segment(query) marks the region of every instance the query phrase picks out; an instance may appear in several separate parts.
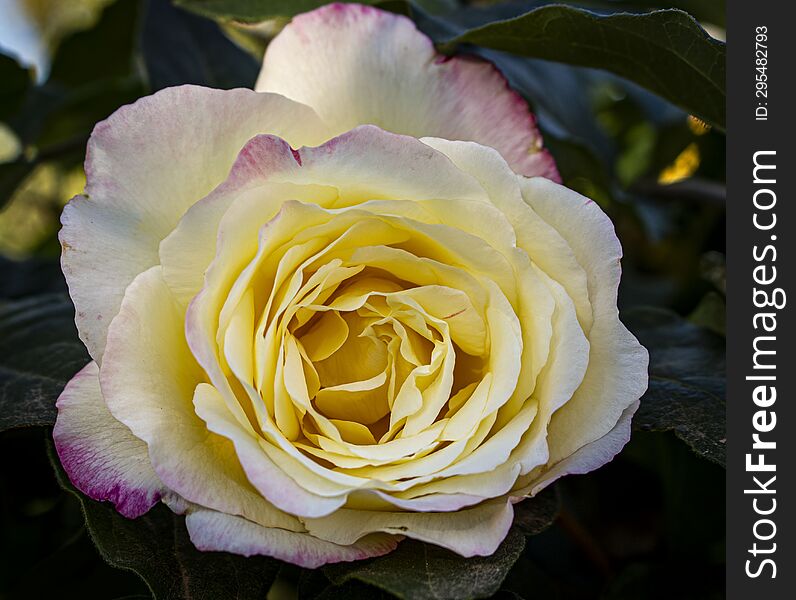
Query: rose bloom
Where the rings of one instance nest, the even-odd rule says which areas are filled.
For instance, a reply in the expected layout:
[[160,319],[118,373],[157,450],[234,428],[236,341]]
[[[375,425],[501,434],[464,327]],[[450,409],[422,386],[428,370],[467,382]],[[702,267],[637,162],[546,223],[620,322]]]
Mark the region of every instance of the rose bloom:
[[81,337],[93,358],[60,395],[54,437],[58,454],[73,484],[93,499],[111,501],[123,516],[136,518],[161,501],[185,516],[188,533],[198,549],[269,555],[307,567],[386,554],[405,536],[446,547],[464,556],[493,554],[512,524],[513,504],[535,494],[563,474],[587,472],[608,462],[630,438],[630,420],[647,385],[647,353],[619,321],[616,303],[621,250],[610,221],[594,202],[562,186],[527,106],[492,65],[472,58],[442,58],[407,18],[358,5],[332,5],[295,18],[269,46],[256,90],[221,91],[192,86],[167,89],[121,109],[94,129],[86,157],[87,188],[63,212],[62,259]]

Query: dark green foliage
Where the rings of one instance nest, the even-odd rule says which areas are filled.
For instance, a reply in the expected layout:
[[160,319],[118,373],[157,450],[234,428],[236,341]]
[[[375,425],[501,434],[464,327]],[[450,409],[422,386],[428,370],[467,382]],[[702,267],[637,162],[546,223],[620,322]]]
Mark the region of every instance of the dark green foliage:
[[[315,9],[329,3],[327,0],[271,0],[266,2],[259,0],[174,0],[176,4],[206,17],[222,19],[234,19],[255,22],[277,17],[288,17]],[[362,0],[359,4],[374,4],[378,0]]]
[[149,0],[141,32],[141,47],[149,85],[152,90],[189,83],[218,88],[253,87],[259,68],[257,61],[224,36],[217,24],[173,6],[166,0]]
[[[407,540],[401,543],[397,550],[385,556],[365,561],[324,566],[323,571],[330,581],[338,586],[357,581],[376,587],[408,600],[456,600],[470,598],[487,598],[496,593],[523,550],[525,536],[535,535],[549,527],[558,515],[559,499],[554,489],[548,489],[538,496],[524,501],[515,505],[515,523],[511,531],[494,555],[487,557],[475,557],[467,559],[445,549],[413,540]],[[327,590],[325,598],[332,592]]]
[[12,162],[4,163],[0,164],[0,211],[10,199],[12,195],[17,188],[31,172],[34,166],[32,162],[23,159]]
[[459,44],[467,43],[520,55],[608,70],[643,86],[681,107],[722,128],[725,121],[725,50],[723,44],[709,37],[688,14],[677,10],[665,10],[644,14],[618,14],[605,16],[566,6],[544,6],[510,20],[491,23],[464,33],[446,42],[445,47],[452,48]]
[[0,452],[5,458],[0,474],[0,579],[0,597],[4,599],[32,599],[90,600],[103,598],[150,598],[146,586],[132,573],[111,567],[102,560],[85,528],[85,522],[78,499],[61,489],[55,480],[45,450],[45,439],[50,433],[43,427],[28,427],[5,432],[0,437]]
[[555,486],[546,489],[536,496],[518,503],[514,505],[514,527],[521,533],[527,536],[537,535],[549,527],[558,516],[560,509],[560,497]]
[[68,297],[60,294],[28,298],[24,300],[0,302],[0,431],[16,427],[36,425],[53,425],[55,417],[55,400],[68,380],[89,361],[85,348],[78,338],[74,322],[74,309]]
[[725,462],[725,359],[723,338],[684,319],[669,311],[648,308],[629,311],[623,316],[627,325],[650,351],[650,377],[649,388],[634,419],[634,427],[643,430],[671,430],[699,454],[723,466]]
[[411,540],[402,542],[394,552],[375,560],[327,566],[323,570],[332,582],[339,585],[354,578],[390,592],[399,598],[417,600],[455,600],[471,598],[486,598],[495,593],[524,548],[524,536],[518,531],[512,531],[493,556],[487,557],[476,557],[465,559],[445,549]]
[[247,558],[227,553],[198,551],[190,541],[184,523],[184,518],[173,513],[164,505],[158,505],[143,516],[133,520],[123,517],[110,505],[94,501],[79,493],[71,484],[59,463],[52,444],[48,442],[48,452],[59,484],[78,498],[85,516],[87,529],[104,560],[113,566],[137,573],[146,583],[156,600],[256,600],[264,597],[275,577],[279,566],[277,561],[263,557]]
[[31,75],[13,59],[7,56],[0,54],[0,80],[3,81],[3,86],[0,90],[0,121],[5,121],[18,110],[24,96],[31,83]]

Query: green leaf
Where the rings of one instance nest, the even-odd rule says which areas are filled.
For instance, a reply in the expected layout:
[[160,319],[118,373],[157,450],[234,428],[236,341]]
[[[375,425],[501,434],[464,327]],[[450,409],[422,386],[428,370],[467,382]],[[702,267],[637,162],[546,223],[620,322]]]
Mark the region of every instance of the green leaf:
[[699,455],[725,467],[725,388],[726,384],[725,365],[725,346],[723,338],[684,319],[669,310],[650,308],[629,310],[622,315],[623,321],[650,353],[650,377],[648,390],[641,400],[641,405],[633,420],[634,428],[647,431],[672,431]]
[[3,283],[0,293],[0,306],[3,300],[21,299],[26,297],[44,294],[66,293],[67,288],[58,260],[54,258],[32,258],[25,260],[13,260],[0,255],[0,279]]
[[15,301],[0,302],[0,431],[22,426],[53,425],[55,418],[55,401],[68,380],[90,360],[84,346],[78,337],[74,322],[74,309],[68,297],[60,294],[52,294]]
[[707,22],[725,28],[726,20],[726,0],[586,0],[578,4],[591,5],[601,7],[607,4],[621,8],[633,10],[641,9],[674,8],[680,9],[692,15],[701,22]]
[[51,441],[48,450],[59,484],[78,498],[82,506],[88,530],[103,559],[113,566],[135,572],[146,582],[156,600],[262,600],[276,577],[280,562],[266,557],[246,557],[220,552],[201,552],[194,547],[189,538],[184,522],[184,517],[175,514],[164,505],[160,504],[138,519],[128,519],[122,516],[109,504],[93,501],[79,492],[72,486],[59,462]]
[[450,551],[437,546],[408,539],[401,542],[396,550],[385,556],[370,560],[324,566],[324,572],[334,584],[341,585],[351,580],[356,580],[375,586],[391,593],[399,598],[415,600],[458,600],[466,598],[486,598],[495,593],[524,548],[524,536],[516,529],[512,529],[506,539],[492,556],[464,558]]
[[253,87],[260,65],[251,55],[235,44],[223,34],[218,24],[173,6],[166,0],[149,0],[141,33],[141,47],[150,85],[155,90],[187,83],[225,89],[240,87]]
[[[385,556],[353,563],[328,565],[322,571],[336,587],[323,589],[318,598],[343,598],[352,593],[348,587],[354,582],[364,583],[381,589],[398,597],[413,600],[435,600],[490,597],[496,592],[523,550],[525,537],[539,534],[553,523],[560,511],[560,499],[556,488],[549,488],[538,495],[514,505],[514,524],[506,539],[492,556],[465,558],[437,546],[409,539],[401,542],[395,551]],[[311,582],[303,581],[300,588],[315,589],[316,593],[323,587],[314,576]]]
[[[322,569],[302,569],[299,576],[297,592],[298,600],[394,600],[394,595],[355,579],[351,579],[340,585],[333,584],[324,574]],[[296,597],[285,594],[281,596],[276,594],[277,584],[271,593],[276,598],[283,598]]]
[[672,9],[640,14],[621,13],[604,16],[568,6],[552,5],[538,8],[518,17],[486,24],[454,37],[442,44],[444,51],[452,51],[457,45],[467,43],[520,55],[606,70],[628,79],[645,87],[675,104],[723,129],[725,122],[725,45],[709,36],[688,13]]
[[612,202],[612,181],[605,167],[593,153],[588,146],[577,142],[572,139],[558,138],[548,134],[545,138],[545,145],[555,158],[558,169],[566,186],[594,200],[605,210]]
[[30,89],[18,111],[9,118],[9,124],[25,146],[30,146],[36,151],[30,154],[30,163],[39,164],[45,160],[60,159],[67,153],[70,161],[79,164],[85,154],[85,142],[95,124],[109,115],[122,105],[130,103],[145,93],[134,60],[134,53],[137,42],[137,24],[140,2],[117,1],[104,8],[98,21],[89,29],[73,33],[63,41],[54,57],[50,75],[46,83]]
[[63,41],[54,58],[51,72],[47,83],[71,86],[94,84],[98,81],[131,76],[134,72],[134,55],[137,33],[136,23],[139,17],[140,2],[132,2],[116,1],[105,8],[96,24],[89,29],[74,33]]

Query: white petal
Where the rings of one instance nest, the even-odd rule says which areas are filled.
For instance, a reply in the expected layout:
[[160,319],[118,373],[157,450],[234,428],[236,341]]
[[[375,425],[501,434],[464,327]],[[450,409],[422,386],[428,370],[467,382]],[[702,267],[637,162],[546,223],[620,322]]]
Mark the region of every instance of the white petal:
[[447,548],[463,556],[485,556],[493,553],[506,536],[513,520],[513,512],[510,502],[497,501],[457,512],[425,513],[369,511],[343,509],[321,519],[306,520],[305,524],[311,534],[339,544],[351,544],[369,533],[382,532],[403,535]]
[[322,540],[305,533],[299,533],[261,526],[243,518],[208,510],[198,510],[187,514],[186,524],[191,540],[198,549],[204,551],[223,551],[246,556],[266,555],[307,568],[314,568],[330,563],[352,561],[387,554],[395,548],[400,537],[378,534],[365,537],[351,544],[341,545]]
[[345,495],[327,498],[312,494],[299,486],[284,472],[274,464],[263,450],[253,431],[244,431],[227,409],[218,391],[208,384],[200,384],[197,388],[194,401],[197,413],[207,424],[210,430],[229,439],[235,446],[236,453],[248,478],[261,494],[277,507],[294,515],[313,517],[325,515],[342,506],[345,502]]
[[340,133],[362,124],[373,124],[387,130],[416,137],[431,136],[457,140],[472,140],[498,149],[517,172],[530,176],[539,175],[559,179],[552,157],[542,147],[542,140],[533,117],[523,99],[509,88],[505,79],[493,65],[473,57],[444,57],[436,54],[431,40],[417,30],[408,18],[361,5],[333,4],[294,18],[268,46],[256,90],[279,93],[313,107],[326,123]]
[[85,165],[87,181],[84,195],[76,197],[63,211],[60,239],[63,247],[62,264],[77,311],[76,321],[81,336],[94,360],[101,361],[108,325],[118,310],[125,289],[135,276],[158,262],[158,244],[169,234],[185,211],[223,181],[238,153],[249,138],[261,133],[277,134],[298,145],[319,142],[327,138],[325,128],[311,109],[274,94],[260,94],[243,89],[222,91],[192,85],[166,89],[122,108],[95,127],[88,145]]
[[294,151],[286,141],[271,135],[256,136],[242,149],[225,182],[205,198],[191,207],[161,246],[160,255],[167,281],[182,302],[188,302],[202,287],[204,272],[216,255],[218,238],[225,240],[217,248],[240,262],[241,257],[250,258],[257,245],[257,230],[271,219],[293,222],[300,210],[280,211],[286,201],[310,202],[325,207],[355,204],[381,198],[412,200],[483,198],[484,191],[470,176],[456,168],[445,156],[413,138],[391,134],[370,126],[362,126],[339,136],[318,147],[306,147]]
[[567,241],[587,275],[588,291],[593,310],[594,322],[588,334],[590,344],[589,365],[582,383],[573,396],[552,418],[548,432],[551,463],[556,463],[583,446],[600,438],[612,430],[626,409],[638,400],[647,388],[648,353],[619,320],[616,302],[621,269],[621,248],[610,220],[594,202],[569,189],[541,178],[521,181],[524,198],[542,218],[555,227]]
[[631,433],[632,417],[639,405],[638,401],[625,409],[616,425],[604,436],[582,447],[571,455],[557,463],[539,477],[531,480],[530,484],[523,489],[513,492],[512,496],[533,496],[562,476],[570,474],[585,474],[601,467],[612,460],[619,453],[629,440]]

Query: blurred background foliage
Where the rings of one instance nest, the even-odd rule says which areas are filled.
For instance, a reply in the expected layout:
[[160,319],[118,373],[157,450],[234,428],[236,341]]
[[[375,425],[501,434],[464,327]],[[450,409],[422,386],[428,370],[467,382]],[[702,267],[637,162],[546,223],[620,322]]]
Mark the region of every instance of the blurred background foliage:
[[[252,87],[267,43],[296,12],[325,3],[238,0],[244,8],[271,6],[276,17],[254,23],[229,18],[207,19],[221,0],[178,0],[179,7],[165,0],[1,0],[0,15],[0,303],[46,293],[62,293],[66,290],[57,262],[60,250],[57,237],[61,207],[86,183],[81,164],[92,127],[122,105],[167,86],[190,82],[219,88]],[[534,110],[566,184],[597,201],[612,218],[624,248],[620,309],[626,312],[643,305],[667,309],[708,330],[719,342],[724,333],[725,254],[725,133],[626,80],[606,72],[466,46],[461,49],[494,61]],[[556,485],[562,503],[552,527],[531,537],[495,597],[504,598],[723,598],[724,540],[724,473],[721,467],[696,455],[671,432],[637,431],[625,451],[612,463],[590,476],[570,477]],[[150,592],[134,573],[109,567],[96,553],[83,523],[80,501],[58,488],[44,450],[47,428],[14,429],[0,436],[0,532],[0,598],[146,598]],[[385,0],[379,7],[411,15],[420,28],[439,41],[462,31],[551,3],[535,1],[420,0],[410,3]],[[606,14],[674,7],[690,12],[714,38],[724,39],[724,0],[586,0],[564,3]],[[311,574],[284,565],[268,597],[349,598],[387,596],[355,578],[333,587],[331,575]]]

